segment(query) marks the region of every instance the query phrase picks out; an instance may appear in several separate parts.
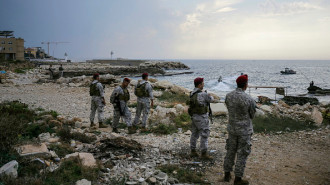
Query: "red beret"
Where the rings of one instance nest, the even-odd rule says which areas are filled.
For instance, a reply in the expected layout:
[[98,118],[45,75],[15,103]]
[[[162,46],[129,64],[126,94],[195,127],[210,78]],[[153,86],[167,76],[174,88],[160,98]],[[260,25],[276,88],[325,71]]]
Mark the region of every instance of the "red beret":
[[142,76],[149,76],[148,73],[143,73]]
[[95,73],[93,76],[93,78],[99,77],[99,73]]
[[248,76],[249,75],[245,74],[240,76],[236,79],[236,83],[239,84],[247,83],[248,81]]
[[202,78],[198,77],[194,79],[194,83],[196,84],[197,83],[202,83],[204,80],[204,78]]
[[128,82],[132,81],[128,78],[124,78],[124,81]]

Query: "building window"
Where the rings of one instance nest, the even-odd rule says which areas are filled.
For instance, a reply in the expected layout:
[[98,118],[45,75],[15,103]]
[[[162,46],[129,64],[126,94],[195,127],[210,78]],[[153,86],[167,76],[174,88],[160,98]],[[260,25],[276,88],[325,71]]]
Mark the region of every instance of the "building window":
[[9,40],[8,44],[12,44],[11,40],[10,42]]
[[5,41],[1,41],[1,44],[5,44]]
[[14,49],[10,47],[9,50],[10,51],[12,51]]

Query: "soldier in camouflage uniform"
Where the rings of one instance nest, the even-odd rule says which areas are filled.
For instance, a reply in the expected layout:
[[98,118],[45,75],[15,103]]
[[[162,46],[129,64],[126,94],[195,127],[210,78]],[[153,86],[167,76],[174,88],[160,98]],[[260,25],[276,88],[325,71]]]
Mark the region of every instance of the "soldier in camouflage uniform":
[[130,96],[129,92],[127,88],[130,82],[130,79],[126,78],[122,82],[121,86],[116,87],[112,93],[110,98],[110,102],[113,104],[114,108],[114,115],[112,127],[113,127],[113,132],[114,132],[118,133],[119,132],[117,128],[119,123],[120,117],[123,117],[126,124],[127,124],[128,128],[128,133],[131,134],[135,133],[135,131],[132,127],[131,120],[131,113],[128,108],[127,104],[128,100],[129,102]]
[[189,109],[188,111],[191,117],[192,121],[192,126],[191,130],[192,132],[190,141],[191,153],[191,157],[197,157],[199,156],[197,152],[196,151],[196,144],[199,137],[201,136],[200,144],[202,156],[202,158],[207,159],[212,159],[212,157],[207,154],[208,142],[208,138],[210,133],[209,124],[209,120],[208,113],[209,109],[208,105],[213,101],[213,97],[207,93],[202,91],[204,86],[204,79],[202,78],[196,78],[194,81],[195,89],[191,92],[190,97],[190,104]]
[[[141,114],[143,111],[142,124],[142,130],[140,131],[145,131],[146,129],[146,124],[150,110],[150,106],[153,107],[153,98],[152,87],[148,81],[148,73],[143,73],[142,76],[142,80],[136,85],[135,90],[134,92],[137,97],[137,104],[136,115],[133,124],[134,127],[137,128],[137,125],[139,121]],[[150,102],[151,100],[151,104]]]
[[248,84],[248,75],[240,75],[236,81],[237,85],[237,89],[227,94],[225,102],[228,109],[229,117],[229,121],[227,129],[229,134],[228,138],[226,142],[226,147],[227,153],[225,157],[224,164],[224,168],[225,174],[224,181],[229,182],[231,178],[230,172],[233,171],[233,166],[235,162],[235,158],[236,156],[235,173],[235,178],[234,185],[246,185],[250,183],[246,180],[242,180],[246,163],[247,158],[251,151],[251,137],[253,133],[253,129],[252,120],[255,114],[256,110],[256,104],[254,100],[249,95],[244,92],[247,88]]
[[107,126],[103,124],[104,118],[104,107],[106,103],[105,104],[104,93],[104,89],[102,85],[99,81],[99,74],[97,73],[93,75],[93,77],[94,81],[90,84],[90,96],[92,96],[91,103],[91,110],[90,117],[91,127],[93,127],[95,126],[94,121],[96,110],[98,111],[98,116],[99,126],[100,128],[104,128],[107,127]]

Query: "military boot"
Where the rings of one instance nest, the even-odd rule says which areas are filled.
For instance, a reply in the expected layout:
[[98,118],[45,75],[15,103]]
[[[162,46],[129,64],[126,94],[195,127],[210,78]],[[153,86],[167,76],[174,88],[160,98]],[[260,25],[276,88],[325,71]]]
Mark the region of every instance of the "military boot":
[[91,128],[95,127],[96,126],[95,123],[91,122],[90,127]]
[[232,178],[230,172],[225,172],[224,181],[226,182],[230,182],[231,178]]
[[120,133],[117,128],[113,128],[112,132],[116,133]]
[[190,157],[199,157],[199,155],[194,148],[193,150],[192,148],[191,152]]
[[132,134],[136,133],[136,130],[131,126],[129,126],[128,129],[128,134]]
[[208,154],[207,151],[202,151],[202,153],[201,158],[205,160],[211,160],[214,158]]
[[101,121],[99,124],[99,128],[107,128],[107,125],[104,125]]
[[249,182],[246,180],[244,180],[240,177],[235,177],[234,184],[235,185],[249,185]]

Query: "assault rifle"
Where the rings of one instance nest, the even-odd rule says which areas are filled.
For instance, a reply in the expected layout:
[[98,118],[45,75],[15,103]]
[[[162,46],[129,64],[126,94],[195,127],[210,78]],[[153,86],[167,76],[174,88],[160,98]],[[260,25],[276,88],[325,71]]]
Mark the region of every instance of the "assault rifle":
[[117,95],[114,100],[115,110],[116,108],[119,109],[120,115],[123,116],[124,114],[121,108],[121,104],[119,99],[119,95]]
[[[213,123],[213,117],[212,110],[210,104],[211,103],[208,103],[209,113],[209,118],[211,122],[212,125]],[[204,91],[207,93],[207,90]]]

